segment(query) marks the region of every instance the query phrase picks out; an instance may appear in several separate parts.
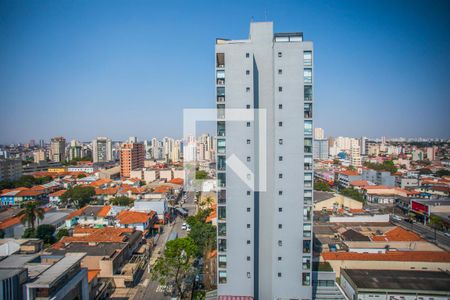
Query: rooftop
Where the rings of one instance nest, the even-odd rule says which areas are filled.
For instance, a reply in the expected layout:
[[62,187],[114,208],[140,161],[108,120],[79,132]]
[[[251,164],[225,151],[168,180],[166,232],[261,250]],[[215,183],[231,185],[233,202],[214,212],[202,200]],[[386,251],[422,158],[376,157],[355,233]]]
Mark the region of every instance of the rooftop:
[[321,254],[325,261],[330,260],[351,260],[374,261],[408,261],[437,262],[441,262],[450,263],[450,253],[441,251],[440,252],[436,251],[389,251],[385,253],[367,253],[345,252],[325,252]]
[[87,253],[67,253],[64,257],[49,268],[43,273],[38,277],[36,281],[27,284],[28,287],[38,288],[41,287],[48,287],[50,286],[68,271],[69,268],[78,263],[79,263],[86,254]]
[[395,290],[405,290],[409,292],[420,291],[420,292],[429,291],[436,291],[449,293],[450,279],[450,275],[445,272],[422,271],[410,270],[377,270],[355,269],[343,269],[342,272],[346,274],[359,289]]
[[384,233],[384,235],[376,235],[372,237],[372,241],[422,241],[422,238],[414,232],[406,230],[401,227],[396,227]]

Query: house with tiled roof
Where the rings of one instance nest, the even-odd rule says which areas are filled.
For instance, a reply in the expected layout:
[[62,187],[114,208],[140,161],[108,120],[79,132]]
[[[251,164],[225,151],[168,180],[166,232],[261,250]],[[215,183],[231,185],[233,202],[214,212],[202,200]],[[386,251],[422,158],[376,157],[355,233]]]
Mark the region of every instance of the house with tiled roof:
[[112,219],[108,216],[110,209],[111,211],[111,206],[92,205],[88,205],[84,207],[73,212],[67,216],[66,221],[66,227],[70,228],[76,225],[87,226],[101,227],[105,226],[112,225]]
[[61,196],[64,195],[67,190],[63,189],[52,193],[48,195],[49,197],[49,203],[55,206],[56,206],[60,205],[61,201]]
[[144,232],[152,228],[156,224],[158,224],[158,219],[157,215],[155,211],[145,212],[141,212],[126,210],[122,210],[124,211],[119,212],[115,217],[116,226],[123,228],[134,228],[143,232]]
[[340,186],[344,188],[346,188],[350,187],[350,183],[357,180],[361,180],[362,178],[360,174],[356,171],[349,170],[345,170],[343,171],[339,171],[335,173],[335,182]]

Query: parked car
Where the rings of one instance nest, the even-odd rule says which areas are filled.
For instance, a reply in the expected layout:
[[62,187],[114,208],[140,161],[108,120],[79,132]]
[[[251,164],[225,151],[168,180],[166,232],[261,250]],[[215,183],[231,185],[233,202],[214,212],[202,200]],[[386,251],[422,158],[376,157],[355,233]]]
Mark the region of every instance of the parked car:
[[181,227],[182,230],[187,230],[187,228],[188,228],[186,223],[183,223]]
[[444,235],[450,238],[450,233],[449,232],[445,232]]

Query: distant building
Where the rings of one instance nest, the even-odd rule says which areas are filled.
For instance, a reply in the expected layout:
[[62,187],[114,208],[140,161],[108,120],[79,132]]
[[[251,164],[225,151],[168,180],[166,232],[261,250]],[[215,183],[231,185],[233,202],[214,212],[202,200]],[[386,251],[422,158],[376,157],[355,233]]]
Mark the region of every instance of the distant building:
[[120,157],[121,177],[129,178],[132,170],[140,169],[144,168],[145,153],[144,144],[142,143],[125,143],[121,145],[120,153]]
[[318,140],[321,140],[325,138],[324,131],[324,129],[322,128],[315,128],[314,131],[314,138]]
[[[327,139],[315,139],[314,141],[313,154],[313,158],[316,159],[324,160],[328,159],[329,154],[328,147],[329,147]],[[321,128],[317,128],[315,129],[319,129]]]
[[369,169],[364,169],[361,174],[362,180],[366,180],[375,183],[376,185],[387,186],[392,186],[392,187],[396,185],[396,180],[395,176],[391,175],[391,173],[387,171],[380,171]]
[[361,155],[360,151],[360,147],[356,145],[353,145],[351,148],[350,153],[351,161],[351,165],[357,167],[362,166]]
[[94,163],[103,162],[108,162],[113,160],[112,149],[112,140],[106,137],[98,137],[92,141],[93,161]]
[[35,163],[40,163],[42,161],[46,161],[48,157],[48,153],[44,149],[40,149],[33,152],[33,159]]
[[51,160],[55,162],[64,162],[65,160],[65,145],[66,141],[64,137],[56,137],[51,139],[50,152],[51,150]]
[[83,149],[79,142],[75,140],[73,140],[70,142],[69,151],[69,160],[73,160],[82,158],[83,156]]
[[0,181],[7,180],[15,180],[21,177],[23,173],[22,163],[21,160],[5,159],[0,159]]

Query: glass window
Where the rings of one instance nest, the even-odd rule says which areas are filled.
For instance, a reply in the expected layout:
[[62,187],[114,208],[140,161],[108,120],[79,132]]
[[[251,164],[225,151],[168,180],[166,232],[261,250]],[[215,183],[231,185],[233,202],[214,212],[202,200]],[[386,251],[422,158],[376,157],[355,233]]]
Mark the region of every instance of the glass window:
[[226,255],[220,255],[219,254],[218,259],[219,268],[226,268],[227,264],[227,259]]
[[278,88],[279,93],[280,91],[281,93],[283,89],[280,85]]
[[305,68],[304,71],[304,83],[312,83],[312,69],[310,68]]
[[226,140],[224,139],[217,139],[217,153],[220,154],[225,154],[226,152]]
[[221,171],[225,171],[226,169],[226,157],[222,155],[220,155],[219,157],[218,155],[217,169]]
[[219,283],[222,284],[226,283],[227,281],[227,272],[223,270],[219,270]]
[[312,51],[304,51],[304,55],[303,53],[304,59],[304,65],[307,66],[312,66]]
[[218,104],[217,107],[217,115],[218,119],[224,119],[225,117],[225,104]]
[[250,56],[250,54],[248,53],[246,53],[246,58],[249,58]]
[[304,118],[307,119],[311,118],[313,117],[312,112],[312,103],[304,103]]
[[309,206],[305,207],[304,208],[303,217],[303,221],[308,222],[312,221],[311,220],[311,207]]
[[217,96],[225,96],[225,87],[217,87]]
[[218,209],[218,219],[221,220],[225,220],[226,218],[226,207],[224,206],[219,206]]
[[225,123],[224,121],[220,121],[218,122],[217,123],[217,132],[218,136],[225,136]]
[[310,273],[302,273],[302,285],[305,286],[309,286],[310,284]]
[[219,187],[226,187],[226,174],[224,173],[218,173],[217,176]]
[[303,270],[309,270],[311,266],[311,257],[309,256],[303,256],[302,260],[302,264]]
[[303,240],[303,253],[310,253],[311,251],[311,241],[309,240]]
[[282,52],[278,52],[278,57],[281,58],[282,56]]
[[304,138],[304,152],[307,153],[312,153],[313,143],[312,138]]
[[250,70],[246,70],[246,75],[249,75],[250,74]]
[[305,156],[304,159],[304,169],[307,170],[312,170],[313,162],[313,157],[311,156]]
[[225,204],[226,202],[226,190],[221,190],[219,191],[218,192],[218,203],[221,204]]
[[218,225],[218,235],[221,236],[226,236],[226,223],[223,223],[219,222]]
[[312,96],[313,98],[313,93],[312,86],[304,86],[304,101],[311,101],[313,100]]
[[304,135],[312,135],[312,121],[310,120],[305,120],[304,123]]
[[284,105],[280,104],[278,105],[279,109],[282,109],[284,107],[282,106]]
[[225,71],[223,70],[217,70],[216,74],[216,78],[219,79],[224,79],[225,77]]
[[219,68],[223,68],[225,65],[225,58],[224,53],[217,53],[216,56],[216,66]]
[[227,246],[226,239],[218,239],[218,246],[219,252],[226,252]]

